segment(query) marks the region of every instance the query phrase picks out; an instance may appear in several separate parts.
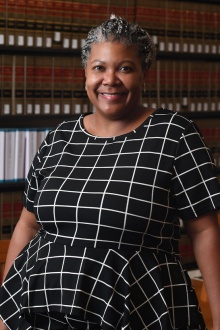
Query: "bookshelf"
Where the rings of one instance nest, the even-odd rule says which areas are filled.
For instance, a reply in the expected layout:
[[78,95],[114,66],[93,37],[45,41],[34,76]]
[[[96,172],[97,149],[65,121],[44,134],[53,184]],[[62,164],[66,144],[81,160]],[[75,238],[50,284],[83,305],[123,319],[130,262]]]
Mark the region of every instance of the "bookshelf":
[[[93,26],[108,18],[111,13],[125,17],[130,21],[136,21],[152,35],[158,49],[157,60],[149,72],[149,87],[147,93],[143,95],[143,103],[148,106],[155,107],[164,107],[178,111],[188,118],[194,120],[205,134],[205,138],[215,155],[218,168],[218,175],[220,175],[220,133],[217,129],[220,125],[220,66],[219,62],[220,50],[220,2],[216,0],[209,1],[197,0],[156,0],[147,1],[143,0],[111,0],[107,2],[103,0],[81,0],[51,1],[12,0],[8,1],[0,1],[0,45],[1,49],[0,62],[0,130],[9,129],[28,129],[53,127],[67,118],[83,112],[91,112],[92,109],[84,89],[84,74],[80,59],[80,50],[85,40],[88,30]],[[0,182],[0,194],[21,193],[24,187],[24,182],[6,182]]]

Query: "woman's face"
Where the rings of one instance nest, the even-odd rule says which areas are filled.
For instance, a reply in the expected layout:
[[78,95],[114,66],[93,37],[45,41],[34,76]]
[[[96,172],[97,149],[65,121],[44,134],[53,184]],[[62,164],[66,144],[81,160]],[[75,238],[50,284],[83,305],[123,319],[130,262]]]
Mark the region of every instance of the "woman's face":
[[131,112],[135,112],[140,104],[140,99],[144,82],[145,74],[141,66],[141,63],[136,46],[125,46],[118,42],[102,42],[92,45],[91,53],[88,59],[87,66],[85,70],[87,93],[90,100],[95,107],[96,111],[110,118],[118,119]]

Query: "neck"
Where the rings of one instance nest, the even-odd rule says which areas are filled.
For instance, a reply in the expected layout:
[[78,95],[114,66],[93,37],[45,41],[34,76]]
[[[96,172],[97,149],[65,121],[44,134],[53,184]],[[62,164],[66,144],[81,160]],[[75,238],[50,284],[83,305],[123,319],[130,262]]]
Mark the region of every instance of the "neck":
[[98,113],[96,113],[89,115],[84,118],[84,125],[87,131],[93,135],[103,137],[111,137],[120,135],[128,133],[135,129],[143,123],[146,119],[155,109],[150,109],[140,106],[132,115],[123,117],[119,119],[115,119],[102,116]]

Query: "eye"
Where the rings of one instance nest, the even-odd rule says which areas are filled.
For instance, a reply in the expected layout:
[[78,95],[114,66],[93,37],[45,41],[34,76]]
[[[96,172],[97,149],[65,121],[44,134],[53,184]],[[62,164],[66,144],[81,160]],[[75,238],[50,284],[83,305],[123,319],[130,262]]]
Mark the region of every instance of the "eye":
[[119,71],[121,71],[127,73],[132,72],[132,68],[129,66],[121,66],[120,68],[119,66]]
[[100,65],[97,65],[93,67],[93,70],[98,71],[104,71],[104,67]]

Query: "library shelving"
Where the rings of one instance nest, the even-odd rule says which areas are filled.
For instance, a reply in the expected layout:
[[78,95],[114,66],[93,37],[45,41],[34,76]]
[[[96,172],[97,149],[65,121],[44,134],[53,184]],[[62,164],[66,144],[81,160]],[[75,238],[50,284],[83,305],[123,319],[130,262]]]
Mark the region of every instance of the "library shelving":
[[[18,1],[0,2],[0,43],[1,48],[0,63],[0,130],[9,129],[28,129],[53,127],[68,117],[93,110],[84,89],[85,78],[80,58],[80,50],[85,41],[88,30],[93,26],[108,18],[112,12],[139,24],[151,34],[157,46],[157,58],[149,73],[147,93],[143,93],[143,103],[148,106],[155,107],[163,107],[176,110],[196,122],[200,128],[215,157],[219,176],[220,170],[220,98],[220,66],[219,62],[220,52],[220,1],[167,0],[148,1],[142,0],[111,0],[107,2],[102,0],[61,1]],[[0,194],[20,193],[24,188],[24,181],[0,182]]]

